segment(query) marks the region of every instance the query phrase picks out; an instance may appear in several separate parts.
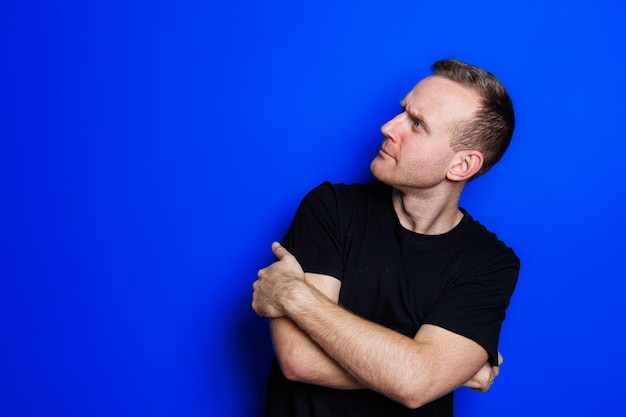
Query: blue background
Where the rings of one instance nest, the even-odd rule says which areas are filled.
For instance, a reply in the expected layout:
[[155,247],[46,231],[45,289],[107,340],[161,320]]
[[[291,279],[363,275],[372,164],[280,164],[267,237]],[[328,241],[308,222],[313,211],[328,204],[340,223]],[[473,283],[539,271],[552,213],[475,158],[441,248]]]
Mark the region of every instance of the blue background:
[[509,152],[490,174],[469,184],[461,204],[515,249],[524,263],[499,346],[505,358],[501,375],[488,395],[460,389],[457,401],[457,416],[612,416],[624,414],[624,289],[624,135],[626,38],[624,6],[618,1],[481,1],[463,2],[287,0],[220,2],[184,1],[78,1],[38,2],[3,0],[0,4],[0,210],[0,416],[259,416],[272,352],[266,320],[256,317],[250,308],[251,286],[258,269],[271,262],[270,242],[281,238],[303,194],[323,180],[346,183],[370,180],[368,167],[381,142],[380,126],[399,110],[399,101],[439,58],[454,57],[482,66],[501,78],[515,101],[518,126]]

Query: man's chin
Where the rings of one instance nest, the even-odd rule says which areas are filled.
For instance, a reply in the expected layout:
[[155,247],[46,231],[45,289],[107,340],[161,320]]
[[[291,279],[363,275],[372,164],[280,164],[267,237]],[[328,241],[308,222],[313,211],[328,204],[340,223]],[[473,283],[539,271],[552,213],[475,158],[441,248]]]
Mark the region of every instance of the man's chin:
[[370,171],[373,176],[377,179],[380,180],[379,176],[377,172],[378,171],[376,167],[376,159],[378,158],[376,158],[371,162],[370,167]]
[[384,172],[384,167],[380,165],[384,164],[383,163],[381,156],[376,156],[372,161],[370,165],[370,171],[375,178],[383,182],[383,178],[385,177]]
[[388,179],[380,169],[375,166],[374,161],[370,166],[370,171],[374,178],[379,181],[386,184],[390,184],[389,183]]

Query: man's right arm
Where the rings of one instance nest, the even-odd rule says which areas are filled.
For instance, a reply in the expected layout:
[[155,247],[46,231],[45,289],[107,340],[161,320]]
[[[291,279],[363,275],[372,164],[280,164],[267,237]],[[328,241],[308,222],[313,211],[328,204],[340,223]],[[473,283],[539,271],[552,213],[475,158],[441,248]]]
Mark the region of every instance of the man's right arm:
[[[339,389],[356,389],[365,388],[361,384],[331,358],[307,335],[288,317],[270,318],[270,323],[273,343],[278,362],[285,377],[290,380],[309,383]],[[341,285],[340,281],[333,277],[319,274],[305,273],[305,280],[315,287],[333,302],[337,303]]]

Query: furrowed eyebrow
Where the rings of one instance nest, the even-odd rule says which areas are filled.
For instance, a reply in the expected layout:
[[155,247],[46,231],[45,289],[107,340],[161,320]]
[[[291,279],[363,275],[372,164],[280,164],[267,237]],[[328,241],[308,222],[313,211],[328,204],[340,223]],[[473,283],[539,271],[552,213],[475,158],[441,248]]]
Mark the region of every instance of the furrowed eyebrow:
[[406,101],[404,98],[400,103],[402,110],[406,112],[412,120],[416,121],[422,124],[422,125],[427,132],[431,131],[430,130],[427,123],[424,121],[423,117],[420,116],[416,114],[409,112],[409,111],[406,107]]

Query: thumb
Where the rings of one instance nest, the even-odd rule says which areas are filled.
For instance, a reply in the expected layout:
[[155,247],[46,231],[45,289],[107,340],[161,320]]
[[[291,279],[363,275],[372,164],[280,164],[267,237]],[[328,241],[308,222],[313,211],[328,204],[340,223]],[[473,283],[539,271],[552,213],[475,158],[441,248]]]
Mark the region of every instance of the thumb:
[[285,256],[291,255],[289,251],[282,246],[279,242],[273,242],[272,246],[272,250],[274,254],[278,260],[282,260]]

